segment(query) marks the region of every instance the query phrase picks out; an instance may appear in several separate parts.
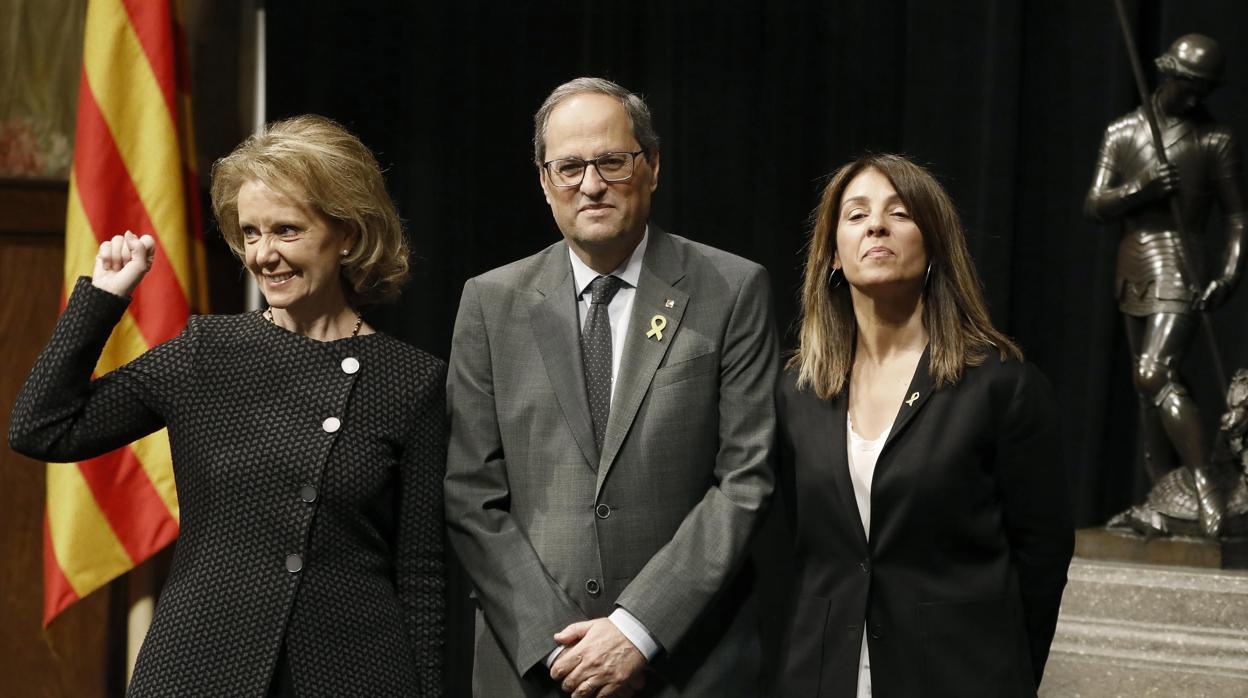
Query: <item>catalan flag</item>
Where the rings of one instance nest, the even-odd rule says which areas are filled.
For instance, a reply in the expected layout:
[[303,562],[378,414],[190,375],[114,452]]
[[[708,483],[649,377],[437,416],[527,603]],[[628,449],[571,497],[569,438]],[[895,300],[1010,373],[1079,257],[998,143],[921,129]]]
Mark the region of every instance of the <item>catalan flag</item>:
[[[75,147],[67,213],[64,299],[79,276],[91,274],[100,242],[126,231],[153,235],[158,244],[153,268],[134,292],[132,303],[110,338],[95,372],[100,376],[180,332],[192,310],[202,313],[206,296],[202,232],[192,134],[185,35],[175,0],[89,0],[85,28],[83,62],[79,89]],[[112,453],[80,463],[47,465],[47,505],[44,530],[45,625],[67,606],[142,562],[177,537],[179,515],[167,436],[163,430]]]

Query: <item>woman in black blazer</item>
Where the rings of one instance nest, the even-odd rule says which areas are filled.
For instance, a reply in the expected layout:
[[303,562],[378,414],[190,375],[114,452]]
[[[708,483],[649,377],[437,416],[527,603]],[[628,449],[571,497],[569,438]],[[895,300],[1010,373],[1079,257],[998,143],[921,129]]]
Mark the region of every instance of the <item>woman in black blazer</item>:
[[777,387],[781,488],[794,525],[798,576],[778,695],[887,698],[917,696],[1035,696],[1051,641],[1073,545],[1064,467],[1059,458],[1050,388],[1013,342],[991,326],[954,205],[928,171],[897,155],[863,157],[839,169],[826,187],[819,206],[805,270],[799,347]]
[[71,462],[102,454],[167,426],[181,516],[175,556],[128,690],[131,696],[397,696],[440,695],[443,618],[442,481],[446,454],[445,363],[373,329],[358,314],[359,306],[393,297],[408,274],[408,245],[374,157],[359,140],[326,118],[298,117],[271,125],[213,166],[213,208],[226,241],[254,276],[269,306],[263,313],[192,317],[181,334],[113,372],[91,379],[103,346],[153,259],[154,240],[128,233],[102,242],[92,277],[79,279],[47,348],[40,356],[14,407],[9,440],[15,450],[40,459]]

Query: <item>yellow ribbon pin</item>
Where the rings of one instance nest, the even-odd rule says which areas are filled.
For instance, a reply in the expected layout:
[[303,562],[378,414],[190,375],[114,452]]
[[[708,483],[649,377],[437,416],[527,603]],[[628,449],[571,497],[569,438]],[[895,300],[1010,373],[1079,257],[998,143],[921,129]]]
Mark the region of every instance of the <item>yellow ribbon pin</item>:
[[654,337],[656,341],[662,341],[663,334],[662,330],[666,327],[667,319],[662,315],[656,315],[651,318],[650,325],[650,329],[646,334],[646,338]]
[[913,406],[914,402],[920,397],[920,393],[916,391],[906,401],[907,406]]

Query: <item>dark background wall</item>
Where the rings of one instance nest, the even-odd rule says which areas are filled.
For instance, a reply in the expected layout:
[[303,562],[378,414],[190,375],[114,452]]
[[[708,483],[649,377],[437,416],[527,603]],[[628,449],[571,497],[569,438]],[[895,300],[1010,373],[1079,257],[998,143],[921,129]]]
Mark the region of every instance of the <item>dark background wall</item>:
[[[463,280],[539,250],[560,236],[541,197],[531,153],[532,113],[554,85],[582,74],[607,76],[649,98],[663,142],[663,168],[652,217],[669,230],[753,258],[771,270],[780,327],[791,329],[808,218],[826,174],[862,151],[903,151],[934,169],[960,207],[995,320],[1052,379],[1063,408],[1065,460],[1054,464],[1071,478],[1079,525],[1097,525],[1138,498],[1145,485],[1135,442],[1136,416],[1125,340],[1111,291],[1117,232],[1085,221],[1080,213],[1103,127],[1138,104],[1110,0],[895,2],[555,2],[462,0],[452,3],[287,1],[268,2],[269,118],[316,111],[344,122],[377,152],[419,255],[413,281],[398,305],[369,313],[370,321],[445,358]],[[1248,4],[1203,0],[1127,3],[1147,66],[1176,36],[1196,30],[1216,37],[1227,52],[1227,84],[1207,102],[1215,116],[1248,134]],[[1248,364],[1248,292],[1242,290],[1212,318],[1228,370]],[[1196,342],[1183,368],[1212,425],[1221,409],[1205,346]],[[452,634],[452,686],[462,691],[465,654],[461,576],[454,576],[452,592],[459,624]],[[1220,221],[1215,216],[1209,232],[1220,240]]]
[[[1093,524],[1130,502],[1142,484],[1134,474],[1134,407],[1127,350],[1111,291],[1117,232],[1083,220],[1081,209],[1103,127],[1138,104],[1111,2],[645,2],[563,3],[557,2],[343,3],[315,1],[269,2],[269,118],[318,111],[348,124],[378,153],[418,254],[413,282],[398,305],[369,314],[384,328],[445,357],[462,282],[469,277],[534,252],[559,238],[531,165],[532,113],[552,87],[577,75],[604,75],[648,97],[663,141],[663,168],[652,217],[671,230],[762,262],[772,272],[778,319],[785,329],[793,322],[809,213],[828,172],[864,150],[906,153],[933,168],[960,207],[996,324],[1015,337],[1054,382],[1065,409],[1068,459],[1081,524]],[[1190,1],[1127,3],[1146,64],[1180,34],[1200,30],[1220,40],[1227,54],[1227,85],[1208,99],[1214,115],[1248,133],[1248,6],[1241,3]],[[1212,318],[1229,368],[1248,363],[1247,293],[1240,293]],[[1220,410],[1204,344],[1194,343],[1185,369],[1212,418]],[[1220,241],[1220,220],[1214,217],[1209,235]]]

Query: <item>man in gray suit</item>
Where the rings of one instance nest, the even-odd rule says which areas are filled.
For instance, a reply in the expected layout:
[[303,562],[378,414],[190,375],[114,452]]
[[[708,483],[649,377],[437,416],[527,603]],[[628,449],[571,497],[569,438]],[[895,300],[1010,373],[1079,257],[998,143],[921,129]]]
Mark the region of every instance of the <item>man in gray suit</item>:
[[658,183],[660,155],[648,108],[640,98],[606,79],[580,78],[556,88],[537,113],[534,142],[541,186],[564,240],[528,258],[468,280],[455,326],[448,381],[451,435],[446,482],[446,511],[452,543],[472,580],[478,603],[473,689],[477,696],[758,696],[759,652],[751,573],[744,569],[748,543],[772,490],[773,394],[777,355],[767,275],[760,265],[648,226],[650,198]]

